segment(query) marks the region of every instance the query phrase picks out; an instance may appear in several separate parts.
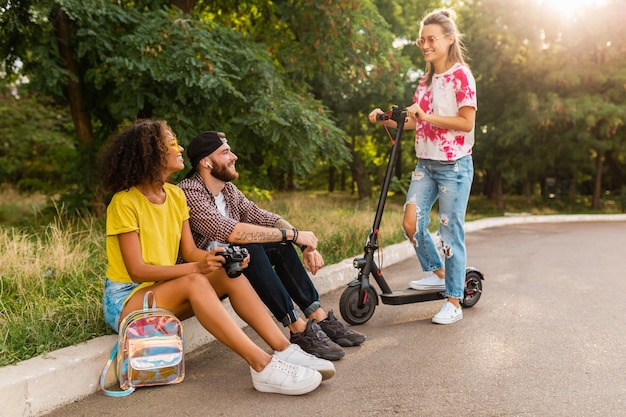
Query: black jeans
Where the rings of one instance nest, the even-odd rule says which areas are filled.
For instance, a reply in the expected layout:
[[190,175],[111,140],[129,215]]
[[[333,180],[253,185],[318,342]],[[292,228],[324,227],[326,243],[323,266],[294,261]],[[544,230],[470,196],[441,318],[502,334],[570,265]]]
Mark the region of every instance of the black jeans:
[[299,258],[294,246],[290,243],[283,245],[279,243],[267,243],[259,244],[242,245],[250,252],[250,261],[248,267],[243,272],[259,296],[275,317],[285,326],[295,322],[300,315],[293,305],[294,301],[307,317],[321,306],[319,299],[319,295],[302,263]]

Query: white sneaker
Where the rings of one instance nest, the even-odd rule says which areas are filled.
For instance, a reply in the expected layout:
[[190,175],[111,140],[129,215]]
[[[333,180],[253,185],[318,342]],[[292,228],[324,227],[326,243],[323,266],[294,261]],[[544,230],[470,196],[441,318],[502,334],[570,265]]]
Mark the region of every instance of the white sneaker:
[[462,319],[463,315],[462,309],[455,307],[452,303],[448,301],[444,305],[440,311],[432,319],[432,323],[443,324],[451,324]]
[[445,290],[445,279],[442,279],[432,272],[426,276],[422,279],[409,282],[409,287],[413,289],[420,290]]
[[287,348],[282,351],[275,351],[274,356],[283,361],[293,364],[298,365],[316,370],[320,372],[322,376],[322,380],[330,379],[334,376],[336,371],[334,365],[329,361],[315,356],[306,352],[297,344],[290,344]]
[[321,384],[322,376],[318,371],[298,365],[288,363],[281,360],[273,355],[271,360],[261,372],[257,372],[250,368],[254,389],[261,392],[276,393],[287,395],[300,395],[308,393],[316,389]]

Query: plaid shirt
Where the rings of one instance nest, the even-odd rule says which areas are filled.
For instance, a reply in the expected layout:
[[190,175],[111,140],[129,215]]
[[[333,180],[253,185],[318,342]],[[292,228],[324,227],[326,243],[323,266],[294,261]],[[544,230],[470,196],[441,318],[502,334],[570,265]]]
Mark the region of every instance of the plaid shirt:
[[242,192],[231,182],[227,182],[222,192],[225,200],[227,216],[223,216],[218,209],[213,196],[205,185],[200,176],[196,176],[182,180],[178,185],[185,193],[190,210],[190,216],[189,221],[195,243],[198,248],[207,249],[212,241],[226,243],[236,224],[242,222],[268,227],[273,227],[280,216],[262,209],[246,198]]

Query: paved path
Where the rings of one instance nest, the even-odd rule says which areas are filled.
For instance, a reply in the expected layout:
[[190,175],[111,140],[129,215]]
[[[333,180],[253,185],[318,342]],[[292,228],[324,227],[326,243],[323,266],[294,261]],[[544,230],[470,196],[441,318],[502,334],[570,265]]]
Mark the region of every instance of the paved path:
[[[445,326],[431,324],[430,319],[439,309],[442,301],[437,301],[399,306],[379,305],[371,320],[358,328],[369,336],[362,347],[349,348],[345,358],[336,363],[337,375],[311,394],[295,397],[258,393],[252,388],[248,368],[241,359],[217,341],[188,355],[186,380],[177,386],[141,389],[126,398],[109,398],[100,392],[51,412],[48,416],[302,416],[435,416],[454,415],[477,416],[626,416],[626,305],[621,298],[626,290],[626,222],[595,223],[523,224],[475,231],[467,235],[469,263],[485,273],[484,294],[476,306],[465,310],[465,318],[456,324]],[[416,259],[408,259],[383,270],[393,288],[405,288],[407,281],[420,274]],[[343,288],[322,296],[323,306],[337,310]]]

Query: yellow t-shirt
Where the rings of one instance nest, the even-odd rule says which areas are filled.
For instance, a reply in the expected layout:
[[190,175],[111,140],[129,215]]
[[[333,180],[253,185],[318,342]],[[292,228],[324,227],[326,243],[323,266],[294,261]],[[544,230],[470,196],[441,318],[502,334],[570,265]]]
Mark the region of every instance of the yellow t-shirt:
[[[129,232],[135,232],[139,235],[142,257],[145,264],[160,265],[174,265],[178,255],[182,231],[182,223],[189,218],[189,210],[184,193],[180,188],[172,184],[164,183],[166,198],[164,204],[153,204],[138,190],[134,186],[129,190],[116,192],[107,208],[106,231],[106,246],[108,262],[106,276],[111,280],[117,282],[132,282],[124,264],[117,235]],[[153,283],[142,283],[142,287]]]

